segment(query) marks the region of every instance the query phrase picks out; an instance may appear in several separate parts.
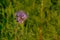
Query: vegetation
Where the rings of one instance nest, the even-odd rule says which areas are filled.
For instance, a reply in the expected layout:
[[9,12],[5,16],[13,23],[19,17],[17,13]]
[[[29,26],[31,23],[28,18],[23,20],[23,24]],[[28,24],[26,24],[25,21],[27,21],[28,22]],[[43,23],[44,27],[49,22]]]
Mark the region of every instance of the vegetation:
[[[0,0],[0,40],[60,40],[60,0]],[[16,20],[16,19],[15,13],[20,10],[21,10],[25,11],[28,16],[28,17],[24,23],[19,24]]]

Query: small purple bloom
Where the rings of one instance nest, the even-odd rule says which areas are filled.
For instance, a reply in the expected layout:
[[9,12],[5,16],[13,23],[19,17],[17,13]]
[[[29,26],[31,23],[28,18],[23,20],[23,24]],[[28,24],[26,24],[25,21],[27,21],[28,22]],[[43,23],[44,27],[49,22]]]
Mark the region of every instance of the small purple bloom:
[[16,18],[17,22],[22,23],[27,19],[27,14],[25,14],[25,12],[21,10],[21,11],[16,12]]

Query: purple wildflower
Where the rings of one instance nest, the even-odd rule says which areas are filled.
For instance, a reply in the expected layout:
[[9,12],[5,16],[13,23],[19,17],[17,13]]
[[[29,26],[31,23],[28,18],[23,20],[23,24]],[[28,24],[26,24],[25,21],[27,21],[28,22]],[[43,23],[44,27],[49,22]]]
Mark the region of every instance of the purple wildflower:
[[22,23],[27,19],[27,13],[26,15],[24,11],[19,11],[17,12],[16,13],[16,18],[17,22]]

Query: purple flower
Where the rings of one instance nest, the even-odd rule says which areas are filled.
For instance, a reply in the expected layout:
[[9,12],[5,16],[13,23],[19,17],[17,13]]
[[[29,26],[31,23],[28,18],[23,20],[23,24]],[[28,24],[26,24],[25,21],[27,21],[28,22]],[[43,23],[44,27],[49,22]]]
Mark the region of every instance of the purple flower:
[[21,11],[16,12],[16,18],[17,22],[22,23],[27,19],[27,14],[25,14],[25,12],[21,10]]

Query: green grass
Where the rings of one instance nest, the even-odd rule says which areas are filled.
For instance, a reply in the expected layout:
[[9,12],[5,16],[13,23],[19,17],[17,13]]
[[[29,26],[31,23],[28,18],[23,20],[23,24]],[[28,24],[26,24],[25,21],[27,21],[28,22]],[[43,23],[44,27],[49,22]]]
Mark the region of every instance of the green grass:
[[[0,40],[41,40],[39,39],[46,40],[60,40],[60,0],[56,0],[58,1],[54,0],[50,1],[52,0],[0,0]],[[17,22],[15,18],[16,18],[15,13],[20,10],[21,10],[22,10],[26,12],[27,15],[28,13],[28,18],[27,19],[24,23],[20,24]],[[41,33],[42,33],[42,37],[41,35],[42,38],[40,38]],[[42,30],[42,31],[40,34],[40,30]]]

